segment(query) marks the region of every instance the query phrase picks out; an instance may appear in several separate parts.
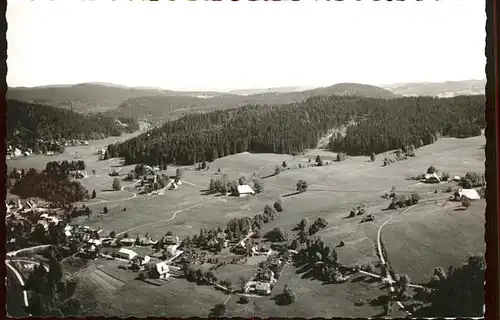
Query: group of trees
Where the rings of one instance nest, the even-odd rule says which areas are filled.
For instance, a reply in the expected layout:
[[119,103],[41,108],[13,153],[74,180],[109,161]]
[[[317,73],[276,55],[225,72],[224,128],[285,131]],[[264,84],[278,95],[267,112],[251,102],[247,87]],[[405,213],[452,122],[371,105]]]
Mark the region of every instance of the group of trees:
[[438,137],[443,135],[461,138],[480,135],[481,128],[485,126],[484,109],[484,96],[460,96],[452,98],[443,98],[419,97],[388,100],[384,103],[373,101],[373,109],[369,111],[363,110],[364,119],[347,127],[345,137],[339,133],[331,138],[330,147],[333,151],[342,151],[352,155],[367,155],[372,152],[379,153],[409,145],[421,146],[434,143]]
[[418,193],[413,193],[410,195],[404,194],[398,195],[394,195],[388,209],[395,209],[402,208],[410,206],[417,204],[420,199],[420,197]]
[[57,317],[80,316],[84,314],[84,310],[78,299],[73,296],[74,291],[77,283],[73,281],[67,281],[63,279],[63,274],[64,270],[62,264],[53,254],[49,254],[48,259],[47,266],[42,263],[36,265],[30,274],[26,284],[26,289],[31,292],[30,307],[30,312],[35,316],[53,316]]
[[337,281],[341,275],[340,271],[338,269],[339,264],[336,250],[332,247],[326,246],[324,242],[320,238],[312,239],[308,238],[304,239],[299,236],[298,238],[292,241],[293,247],[297,246],[298,254],[294,256],[295,261],[300,264],[307,264],[312,266],[312,275],[318,279],[325,281]]
[[138,126],[137,120],[121,118],[121,121],[129,126],[119,126],[113,118],[94,113],[86,115],[50,106],[24,102],[8,99],[7,104],[7,130],[6,141],[15,145],[21,145],[25,147],[33,149],[34,153],[46,149],[52,150],[50,141],[62,139],[83,139],[87,140],[104,138],[108,136],[118,136],[125,131],[137,130]]
[[211,161],[217,158],[245,151],[293,154],[315,146],[319,138],[330,129],[355,120],[355,124],[348,125],[346,135],[336,135],[331,138],[330,148],[336,152],[342,152],[352,155],[369,155],[399,148],[406,145],[416,144],[421,140],[427,144],[432,143],[435,138],[431,133],[439,133],[445,135],[471,136],[480,134],[480,128],[485,125],[484,114],[484,96],[463,96],[451,98],[412,97],[387,100],[344,96],[316,96],[299,103],[271,106],[246,106],[236,109],[188,115],[122,143],[107,146],[111,157],[124,156],[127,164],[142,162],[155,165],[162,163],[193,164],[204,160]]
[[58,162],[59,161],[52,161],[47,163],[46,166],[45,170],[46,172],[55,174],[59,175],[68,176],[70,171],[84,170],[86,169],[86,165],[84,161],[83,160],[71,161],[69,162],[66,160]]
[[484,173],[474,172],[467,172],[465,176],[460,179],[459,183],[462,187],[467,189],[485,186],[486,182]]
[[[249,184],[244,176],[242,176],[237,180],[229,181],[227,175],[228,174],[223,174],[222,179],[211,179],[209,185],[208,191],[211,193],[217,193],[225,194],[230,193],[231,195],[238,196],[238,185],[244,185]],[[263,181],[257,178],[253,180],[254,187],[253,185],[253,190],[257,193],[261,193],[264,189]]]
[[84,200],[89,198],[89,192],[78,181],[72,181],[65,176],[45,171],[37,171],[36,169],[30,168],[21,179],[16,179],[11,189],[11,192],[24,198],[31,197],[38,197],[60,206],[63,206],[67,204]]
[[426,285],[433,290],[428,292],[422,297],[433,305],[429,308],[422,308],[417,316],[424,317],[428,316],[437,317],[479,317],[483,316],[483,307],[485,302],[484,295],[484,281],[485,263],[484,256],[480,255],[478,256],[470,256],[466,264],[458,267],[450,266],[447,271],[441,267],[435,268],[431,281]]

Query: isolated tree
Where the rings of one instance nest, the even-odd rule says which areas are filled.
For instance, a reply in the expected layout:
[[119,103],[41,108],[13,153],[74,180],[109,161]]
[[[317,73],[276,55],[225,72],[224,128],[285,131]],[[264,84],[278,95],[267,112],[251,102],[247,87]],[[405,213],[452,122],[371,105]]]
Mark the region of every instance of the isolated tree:
[[283,161],[282,163],[282,167],[286,169],[287,168],[287,164],[286,161]]
[[255,179],[254,182],[254,190],[256,193],[260,193],[263,192],[264,188],[263,182],[261,180],[257,179]]
[[278,227],[275,228],[267,233],[266,236],[267,239],[272,242],[279,242],[286,241],[288,237],[287,236],[287,235],[282,228]]
[[323,166],[323,161],[319,155],[317,155],[315,161],[318,166]]
[[120,190],[121,188],[121,183],[119,179],[118,178],[114,178],[112,184],[112,189],[116,191]]
[[91,195],[92,199],[96,198],[96,193],[95,188],[92,193],[92,197]]
[[306,191],[308,187],[308,185],[306,181],[304,180],[299,180],[296,184],[296,190],[301,193]]
[[464,208],[467,209],[471,206],[471,201],[469,199],[465,198],[463,199],[462,199],[461,203]]
[[429,174],[432,174],[436,172],[437,171],[435,167],[431,165],[427,170],[428,175]]
[[96,170],[94,168],[92,171],[93,176],[94,175],[96,175]]
[[277,212],[282,212],[284,209],[284,202],[282,198],[278,198],[274,204],[274,207]]
[[108,208],[105,206],[103,209],[103,213],[106,214],[108,213]]
[[279,174],[281,171],[281,169],[279,165],[276,165],[275,168],[275,175]]
[[182,178],[183,174],[183,170],[181,168],[177,168],[176,170],[175,179],[177,179],[178,180]]
[[370,158],[372,162],[373,160],[373,163],[376,159],[376,154],[374,153],[372,153]]
[[246,180],[245,177],[241,176],[238,180],[239,185],[244,185],[246,184]]
[[300,230],[305,230],[309,223],[308,219],[307,218],[303,218],[300,222],[298,226]]
[[217,304],[212,308],[211,312],[211,316],[220,317],[225,314],[226,310],[226,308],[225,304]]
[[111,231],[109,235],[109,237],[114,238],[116,237],[116,232],[115,231]]
[[287,286],[289,285],[285,285],[283,292],[280,297],[280,300],[281,298],[283,304],[291,304],[295,302],[296,300],[296,296],[292,290]]

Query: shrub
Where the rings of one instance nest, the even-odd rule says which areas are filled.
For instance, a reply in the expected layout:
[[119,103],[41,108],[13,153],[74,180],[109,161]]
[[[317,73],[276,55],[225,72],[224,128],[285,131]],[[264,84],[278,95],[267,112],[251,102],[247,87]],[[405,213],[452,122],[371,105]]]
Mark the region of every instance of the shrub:
[[427,174],[432,174],[436,172],[438,170],[433,166],[432,165],[427,169],[426,173],[427,171]]
[[471,188],[480,187],[485,185],[485,178],[484,173],[470,172],[469,172],[463,177],[462,177],[459,183],[462,187],[467,189]]
[[284,202],[282,198],[280,198],[274,203],[274,207],[277,212],[282,212],[284,209]]
[[299,192],[305,192],[307,190],[308,186],[307,182],[303,180],[299,180],[296,184],[296,190]]
[[240,297],[238,302],[241,304],[245,304],[249,303],[249,298],[246,296],[242,296]]
[[464,208],[466,209],[471,206],[471,202],[470,200],[465,198],[466,199],[462,199],[461,203]]
[[367,301],[363,299],[360,299],[355,302],[355,306],[362,306],[366,304],[367,302]]
[[448,181],[450,177],[450,176],[449,172],[444,172],[442,175],[441,180],[444,181]]
[[120,190],[121,188],[121,184],[119,179],[118,178],[114,178],[112,184],[112,189],[116,191]]

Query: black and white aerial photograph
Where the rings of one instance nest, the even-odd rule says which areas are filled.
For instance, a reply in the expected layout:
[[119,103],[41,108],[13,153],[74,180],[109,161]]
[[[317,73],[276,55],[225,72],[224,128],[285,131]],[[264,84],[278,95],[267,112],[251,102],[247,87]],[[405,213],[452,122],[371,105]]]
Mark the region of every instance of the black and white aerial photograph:
[[372,318],[483,317],[485,308],[485,145],[486,25],[485,0],[409,1],[152,1],[10,0],[7,5],[7,81],[5,259],[6,311],[8,317],[113,317]]

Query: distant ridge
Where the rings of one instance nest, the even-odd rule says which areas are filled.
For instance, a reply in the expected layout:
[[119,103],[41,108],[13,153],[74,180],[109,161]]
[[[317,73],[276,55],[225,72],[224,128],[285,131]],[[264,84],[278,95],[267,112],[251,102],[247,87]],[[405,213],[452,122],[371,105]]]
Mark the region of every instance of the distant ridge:
[[461,95],[478,95],[485,94],[486,79],[478,80],[473,79],[469,80],[438,82],[425,82],[403,83],[384,85],[380,86],[398,95],[407,96],[424,96],[447,97],[451,97]]
[[241,95],[228,93],[224,94],[220,93],[208,98],[180,96],[170,96],[160,95],[145,97],[133,98],[124,102],[115,110],[110,110],[108,115],[136,118],[146,118],[161,122],[174,119],[195,112],[208,112],[220,109],[227,109],[236,108],[245,105],[277,105],[301,102],[313,96],[326,95],[336,95],[343,96],[348,95],[375,98],[393,98],[397,96],[391,92],[379,87],[369,85],[352,83],[340,83],[332,86],[303,91],[289,92],[280,92],[272,91],[247,95]]

